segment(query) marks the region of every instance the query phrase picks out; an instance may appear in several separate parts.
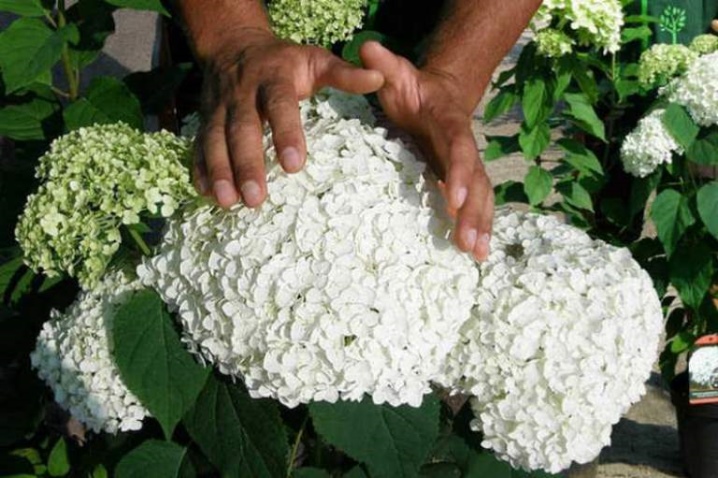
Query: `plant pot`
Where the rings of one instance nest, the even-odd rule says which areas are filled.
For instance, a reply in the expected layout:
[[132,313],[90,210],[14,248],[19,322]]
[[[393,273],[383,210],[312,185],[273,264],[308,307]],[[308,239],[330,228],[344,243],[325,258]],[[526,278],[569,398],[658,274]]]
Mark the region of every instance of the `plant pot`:
[[688,373],[684,372],[676,376],[671,385],[671,394],[672,402],[676,410],[682,460],[686,474],[691,478],[713,478],[718,477],[718,404],[711,404],[689,405]]

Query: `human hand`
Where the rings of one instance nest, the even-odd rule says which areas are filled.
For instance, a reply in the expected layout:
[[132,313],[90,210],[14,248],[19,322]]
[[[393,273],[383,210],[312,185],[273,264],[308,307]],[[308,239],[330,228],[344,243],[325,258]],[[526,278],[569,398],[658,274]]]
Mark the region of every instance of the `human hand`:
[[450,76],[442,72],[416,68],[407,60],[394,54],[376,42],[366,42],[360,52],[364,66],[384,74],[385,84],[378,92],[380,102],[389,119],[414,137],[444,184],[443,189],[449,211],[457,220],[454,232],[454,240],[460,250],[471,253],[477,260],[485,260],[488,256],[494,209],[494,192],[479,156],[477,147],[471,128],[474,104],[468,104],[456,81]]
[[248,207],[257,207],[263,202],[267,194],[263,145],[263,126],[265,119],[271,128],[273,141],[280,162],[285,171],[290,173],[300,171],[306,159],[306,146],[299,113],[298,102],[326,86],[358,94],[374,92],[383,85],[383,77],[379,72],[357,68],[341,60],[323,48],[299,45],[278,39],[268,30],[253,28],[242,28],[224,35],[222,41],[207,57],[205,64],[202,104],[203,125],[198,138],[194,173],[195,185],[200,194],[213,196],[219,205],[226,208],[232,206],[241,198]]

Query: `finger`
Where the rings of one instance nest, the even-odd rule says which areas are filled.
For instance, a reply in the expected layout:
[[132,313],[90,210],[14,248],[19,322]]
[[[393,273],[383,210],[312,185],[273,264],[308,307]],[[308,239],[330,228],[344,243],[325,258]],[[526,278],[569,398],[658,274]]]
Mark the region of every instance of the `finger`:
[[239,97],[237,102],[229,110],[227,125],[227,137],[234,175],[235,183],[239,190],[243,201],[248,207],[257,207],[263,202],[266,196],[266,187],[264,157],[264,152],[262,140],[262,125],[257,107],[255,94],[245,95]]
[[293,85],[289,83],[282,83],[276,82],[260,88],[260,100],[263,111],[269,123],[272,133],[273,143],[280,162],[285,171],[290,173],[297,172],[303,167],[306,156],[306,145],[302,127],[297,95]]
[[410,63],[401,57],[395,54],[376,41],[366,41],[360,48],[360,57],[365,68],[380,72],[383,76],[387,84],[397,84],[404,76],[403,70],[410,66]]
[[450,160],[449,166],[447,169],[445,179],[447,192],[446,196],[449,207],[457,210],[462,208],[468,196],[469,187],[473,178],[474,167],[479,163],[477,147],[473,136],[468,125],[465,126],[466,131],[459,134],[448,134],[454,139],[450,140],[448,153]]
[[318,64],[318,68],[315,72],[317,89],[327,86],[332,87],[347,92],[355,94],[366,94],[378,91],[384,85],[384,76],[376,70],[359,68],[344,61],[327,52],[324,58]]
[[459,217],[456,228],[456,242],[461,250],[472,253],[476,259],[482,261],[487,258],[489,251],[489,244],[492,230],[494,207],[494,199],[492,186],[480,163],[474,170],[472,182],[466,202],[459,212]]
[[234,185],[234,177],[227,147],[227,138],[225,132],[226,110],[225,106],[220,106],[214,112],[207,123],[201,136],[202,140],[202,150],[213,195],[220,206],[227,208],[235,204],[238,200],[238,195]]
[[202,196],[207,196],[210,192],[206,163],[204,157],[202,146],[203,141],[199,135],[194,144],[192,175],[192,180],[196,190]]

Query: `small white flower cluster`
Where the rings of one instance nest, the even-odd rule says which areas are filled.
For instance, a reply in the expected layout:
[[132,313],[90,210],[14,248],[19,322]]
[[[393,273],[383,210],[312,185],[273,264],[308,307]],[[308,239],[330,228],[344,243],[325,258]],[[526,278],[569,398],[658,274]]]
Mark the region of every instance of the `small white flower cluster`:
[[190,142],[167,132],[145,134],[122,123],[81,128],[55,140],[46,154],[41,157],[36,176],[42,182],[38,191],[30,196],[16,230],[16,237],[23,250],[27,265],[52,277],[63,271],[78,279],[83,286],[90,288],[99,280],[121,242],[120,225],[137,225],[143,212],[164,217],[171,216],[181,203],[194,195],[187,169],[182,165],[190,153]]
[[588,235],[551,217],[505,211],[497,213],[489,260],[480,266],[481,277],[471,318],[461,328],[462,339],[448,360],[445,375],[438,380],[441,384],[475,396],[472,404],[476,415],[473,427],[484,434],[483,445],[516,467],[557,472],[566,468],[573,462],[590,462],[610,440],[611,427],[645,391],[644,383],[649,377],[662,330],[662,313],[659,300],[648,275],[632,258],[629,251],[591,240]]
[[140,430],[143,420],[149,413],[123,383],[112,357],[108,333],[115,311],[131,296],[132,292],[141,289],[142,285],[121,272],[110,272],[90,291],[82,292],[74,303],[63,314],[53,310],[51,320],[44,325],[31,356],[32,365],[38,372],[39,377],[53,390],[56,402],[87,427],[95,432],[103,431],[114,434],[120,431]]
[[536,43],[538,51],[540,54],[549,58],[558,58],[571,53],[573,50],[574,41],[566,34],[562,31],[551,28],[547,28],[541,30],[536,33],[534,40]]
[[682,105],[687,109],[696,123],[702,126],[718,125],[718,51],[700,57],[691,65],[686,73],[667,86],[664,93],[668,101]]
[[704,35],[699,35],[693,39],[689,47],[692,50],[700,55],[710,54],[718,51],[718,35],[710,34],[702,34]]
[[[624,15],[620,0],[545,0],[539,10],[534,20],[534,28],[540,29],[539,25],[555,27],[563,31],[576,40],[579,45],[593,47],[601,49],[606,53],[616,53],[621,47],[621,30],[624,24]],[[570,27],[564,29],[564,25]]]
[[683,150],[668,131],[663,122],[664,109],[657,109],[639,121],[638,126],[625,138],[620,151],[622,164],[626,172],[637,177],[645,177],[654,172],[660,164],[670,164],[674,153],[683,155]]
[[700,55],[685,45],[678,44],[674,45],[670,44],[655,44],[648,50],[642,53],[639,62],[638,79],[641,86],[647,89],[665,85],[669,81],[675,77],[681,75],[687,71],[690,66]]
[[336,42],[348,40],[354,31],[361,26],[368,0],[272,0],[268,8],[269,14],[274,32],[277,36],[301,43],[314,44],[322,46],[329,46]]
[[[190,349],[218,367],[221,372],[242,378],[253,397],[273,397],[290,407],[314,401],[360,400],[367,393],[377,403],[419,405],[457,340],[459,328],[468,319],[479,275],[472,259],[456,250],[449,239],[450,219],[435,216],[442,200],[439,192],[424,179],[425,168],[401,142],[387,139],[385,130],[372,127],[352,117],[371,115],[365,100],[333,92],[305,102],[301,108],[309,154],[306,167],[299,174],[285,175],[273,160],[267,163],[269,200],[256,210],[238,206],[227,212],[208,205],[187,212],[181,220],[172,222],[158,254],[137,269],[144,284],[154,287],[179,316]],[[267,158],[272,156],[272,148],[267,146]],[[268,131],[264,142],[271,145]]]
[[690,380],[700,385],[709,386],[716,380],[718,380],[718,347],[712,346],[700,348],[693,353],[690,358],[689,365]]

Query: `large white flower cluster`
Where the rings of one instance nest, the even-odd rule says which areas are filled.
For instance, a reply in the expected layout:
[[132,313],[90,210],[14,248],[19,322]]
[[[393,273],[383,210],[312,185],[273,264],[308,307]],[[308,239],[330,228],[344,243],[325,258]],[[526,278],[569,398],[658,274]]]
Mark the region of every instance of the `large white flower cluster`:
[[621,29],[624,23],[624,15],[620,0],[545,0],[536,15],[534,23],[539,29],[543,26],[551,26],[561,29],[576,39],[578,45],[593,47],[601,49],[606,53],[616,53],[621,47]]
[[268,8],[274,33],[279,36],[296,42],[329,46],[336,42],[347,40],[357,28],[361,27],[368,0],[272,0]]
[[445,374],[438,382],[474,396],[475,429],[483,433],[483,445],[516,467],[557,472],[566,468],[573,462],[590,462],[610,440],[611,427],[644,392],[644,383],[650,374],[662,329],[662,314],[659,300],[648,275],[632,258],[629,251],[591,240],[588,235],[551,217],[506,211],[496,215],[489,260],[480,266],[481,277],[471,318],[461,329],[462,340],[447,362]]
[[41,183],[38,191],[30,196],[16,230],[17,239],[23,250],[25,259],[29,266],[52,277],[63,271],[79,280],[84,287],[90,288],[99,280],[121,242],[120,226],[140,223],[140,214],[145,213],[167,217],[172,215],[181,203],[194,194],[187,169],[183,165],[191,150],[189,141],[165,132],[146,134],[120,123],[81,128],[55,140],[46,154],[41,158],[36,174]]
[[301,108],[309,155],[304,171],[286,176],[277,165],[268,146],[268,201],[255,211],[239,206],[225,212],[208,205],[187,212],[182,219],[171,224],[158,255],[137,269],[144,283],[154,287],[179,316],[190,349],[218,367],[221,372],[242,378],[253,397],[273,397],[290,407],[313,401],[359,400],[367,393],[377,403],[419,405],[457,340],[459,328],[468,319],[478,281],[477,269],[471,259],[455,249],[448,237],[452,225],[448,218],[436,216],[442,196],[424,178],[425,168],[401,142],[386,138],[386,131],[350,117],[371,115],[365,100],[333,92],[304,103]]
[[664,109],[657,109],[639,121],[638,126],[625,138],[620,151],[622,163],[625,171],[637,177],[645,177],[654,172],[660,164],[670,164],[674,153],[683,154],[683,150],[668,131],[663,122]]
[[703,347],[695,351],[690,357],[689,366],[690,380],[701,385],[708,386],[718,379],[718,347],[712,346],[708,347]]
[[693,118],[699,125],[706,126],[718,125],[718,51],[713,53],[702,56],[694,62],[683,76],[676,79],[666,87],[666,96],[669,101],[682,105],[688,110]]
[[150,414],[123,383],[112,357],[108,332],[116,309],[131,296],[132,292],[141,289],[142,285],[121,272],[110,272],[90,291],[82,292],[75,302],[63,313],[53,311],[51,320],[44,325],[31,356],[32,365],[38,372],[39,376],[53,391],[57,403],[88,428],[96,432],[104,431],[110,433],[141,429],[143,419]]

